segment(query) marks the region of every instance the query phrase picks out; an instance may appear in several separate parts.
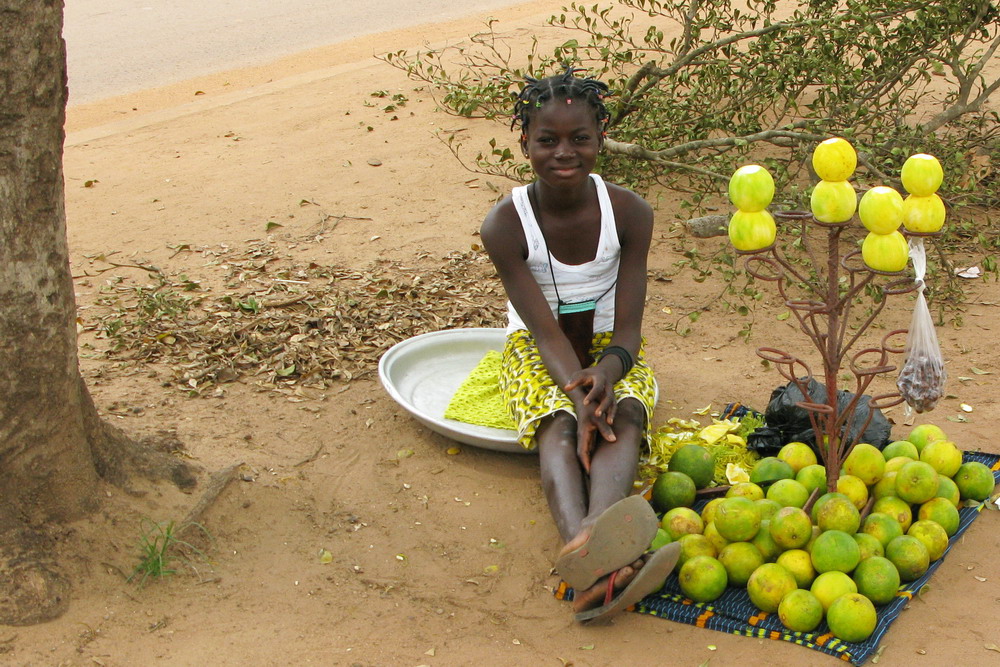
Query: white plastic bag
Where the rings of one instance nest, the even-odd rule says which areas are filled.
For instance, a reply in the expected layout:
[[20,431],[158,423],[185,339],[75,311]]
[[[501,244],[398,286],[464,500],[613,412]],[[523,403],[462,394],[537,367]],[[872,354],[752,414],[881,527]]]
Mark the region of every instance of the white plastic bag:
[[931,315],[924,296],[924,278],[926,271],[926,255],[922,237],[911,237],[909,241],[910,254],[915,270],[915,279],[919,283],[917,300],[911,321],[905,353],[905,361],[897,380],[897,386],[901,395],[912,409],[919,413],[932,410],[943,395],[946,376],[944,362]]

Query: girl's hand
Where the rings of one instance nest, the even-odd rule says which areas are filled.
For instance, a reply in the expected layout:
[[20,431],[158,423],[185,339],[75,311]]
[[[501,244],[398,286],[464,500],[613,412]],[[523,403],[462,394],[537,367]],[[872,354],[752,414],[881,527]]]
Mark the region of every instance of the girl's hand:
[[613,390],[613,381],[603,371],[596,367],[590,367],[577,372],[566,386],[567,393],[578,388],[588,389],[587,393],[581,398],[575,399],[578,429],[577,450],[578,458],[586,471],[590,473],[591,459],[598,438],[608,442],[614,442],[617,438],[611,426],[617,406]]

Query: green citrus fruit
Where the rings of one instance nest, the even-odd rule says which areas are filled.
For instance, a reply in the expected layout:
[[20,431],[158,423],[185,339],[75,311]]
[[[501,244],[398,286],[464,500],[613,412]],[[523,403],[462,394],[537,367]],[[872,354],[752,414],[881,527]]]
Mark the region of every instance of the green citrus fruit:
[[908,503],[913,504],[921,504],[934,497],[939,486],[938,473],[931,464],[923,461],[915,461],[903,465],[897,472],[895,483],[897,496]]
[[753,164],[743,166],[736,170],[730,179],[728,187],[729,198],[738,209],[749,212],[761,211],[771,203],[775,192],[774,180],[768,170],[760,165]]
[[652,504],[658,512],[666,512],[676,507],[690,507],[694,502],[696,495],[696,486],[690,477],[683,473],[667,471],[658,475],[652,488]]
[[682,535],[695,533],[700,534],[704,531],[704,524],[702,519],[699,514],[689,507],[675,507],[665,513],[661,521],[661,528],[665,529],[673,540],[678,540]]
[[750,482],[754,483],[759,485],[763,483],[772,482],[782,479],[793,479],[796,474],[789,464],[775,457],[766,457],[757,461],[753,466],[750,473]]
[[909,195],[903,200],[903,225],[907,231],[921,233],[933,233],[942,230],[946,217],[946,208],[942,199],[936,193],[925,196]]
[[[960,490],[956,482],[951,478],[939,475],[939,485],[936,496],[945,498],[951,501],[957,507],[959,507],[962,499]],[[957,478],[961,475],[961,466],[959,472],[954,476]]]
[[939,427],[933,424],[921,424],[913,428],[907,438],[911,442],[917,447],[918,454],[926,444],[935,440],[946,439],[947,437],[943,430]]
[[777,502],[782,507],[803,507],[808,499],[810,491],[803,484],[793,479],[780,479],[772,484],[767,490],[766,497]]
[[725,546],[729,544],[729,541],[719,534],[714,521],[707,523],[703,534],[715,549],[718,554]]
[[798,588],[793,576],[781,565],[774,563],[765,563],[759,567],[751,574],[747,583],[747,591],[752,603],[763,612],[772,613],[777,611],[780,603],[785,596]]
[[872,512],[865,519],[862,526],[861,531],[877,539],[883,548],[893,539],[904,534],[904,531],[900,523],[893,517],[887,514],[880,512]]
[[677,566],[679,567],[689,559],[699,555],[705,555],[713,557],[717,556],[718,552],[706,536],[699,534],[688,534],[680,537],[677,541],[680,546],[680,553]]
[[874,446],[866,443],[857,443],[843,462],[843,468],[846,473],[860,479],[864,484],[869,486],[875,484],[884,474],[886,461],[881,450]]
[[896,597],[900,584],[900,576],[895,566],[890,560],[881,556],[874,556],[860,562],[852,576],[859,593],[866,596],[876,605],[882,605],[892,601]]
[[963,456],[961,450],[951,441],[942,439],[927,444],[920,452],[920,460],[929,464],[941,475],[948,477],[954,476],[962,464]]
[[952,479],[957,486],[961,498],[977,501],[983,501],[990,497],[996,484],[993,473],[988,466],[980,462],[970,461],[961,465]]
[[687,474],[695,484],[696,488],[701,489],[710,485],[714,477],[715,465],[715,457],[710,451],[703,447],[695,444],[689,444],[681,447],[672,455],[668,463],[668,470]]
[[790,630],[796,632],[812,632],[823,619],[824,611],[822,604],[810,591],[799,588],[784,596],[778,606],[778,615],[783,625]]
[[814,171],[821,179],[829,181],[846,181],[853,173],[857,164],[857,154],[852,145],[844,139],[839,137],[833,137],[823,141],[814,149],[811,160]]
[[895,538],[886,545],[885,552],[885,557],[895,565],[902,581],[906,582],[915,580],[924,574],[928,568],[930,562],[929,553],[925,545],[918,538],[908,535],[904,535]]
[[832,499],[838,497],[849,502],[851,501],[844,494],[837,492],[825,492],[817,498],[812,507],[811,513],[811,517],[814,524],[818,523],[818,515],[823,506]]
[[674,540],[667,531],[662,528],[658,528],[655,536],[650,544],[649,550],[654,551],[667,544],[668,544]]
[[701,517],[705,525],[715,520],[714,519],[715,512],[718,506],[725,498],[717,497],[708,501],[702,509],[701,512]]
[[862,257],[866,265],[874,270],[889,273],[894,273],[902,271],[906,268],[909,257],[909,247],[906,239],[898,230],[885,234],[878,234],[871,232],[866,236],[862,244]]
[[781,509],[771,519],[769,525],[769,532],[775,543],[784,550],[804,547],[812,537],[812,525],[809,515],[801,508],[789,506]]
[[857,532],[861,522],[859,510],[851,499],[841,493],[837,493],[832,497],[825,501],[815,515],[815,523],[822,531],[837,530],[850,534]]
[[753,501],[758,510],[762,520],[769,520],[783,505],[774,500],[765,497],[764,498]]
[[781,447],[776,456],[779,459],[790,465],[797,475],[800,470],[809,465],[816,465],[818,461],[816,453],[808,444],[801,442],[789,442]]
[[913,458],[906,456],[897,456],[887,460],[885,471],[886,474],[897,472],[904,465],[913,461],[919,460],[919,454]]
[[912,522],[913,518],[913,513],[910,504],[896,496],[886,496],[876,500],[871,508],[871,512],[876,513],[884,513],[896,520],[901,527],[904,533],[908,529]]
[[915,460],[919,459],[919,452],[914,444],[907,440],[900,440],[889,443],[882,451],[883,458],[887,461],[897,456],[905,456]]
[[764,557],[754,544],[747,542],[732,542],[724,547],[719,554],[718,559],[726,569],[729,585],[739,587],[746,586],[752,572],[765,563]]
[[792,575],[795,579],[799,588],[808,588],[812,583],[816,576],[816,571],[812,564],[811,556],[808,551],[801,549],[790,549],[783,552],[777,557],[776,562],[786,568]]
[[884,556],[884,547],[877,537],[867,533],[861,532],[856,533],[852,536],[858,544],[860,551],[860,556],[861,562],[873,556]]
[[700,555],[689,559],[680,568],[678,574],[678,583],[684,595],[696,602],[710,602],[716,599],[725,591],[727,584],[727,572],[721,562],[711,556]]
[[815,464],[811,464],[800,469],[796,475],[796,480],[803,484],[810,493],[819,488],[822,492],[826,490],[827,484],[826,470],[823,465]]
[[782,551],[782,547],[777,544],[770,534],[769,527],[770,520],[765,519],[761,521],[760,528],[750,543],[757,547],[763,557],[765,562],[773,562]]
[[890,187],[884,186],[877,186],[870,189],[862,195],[858,205],[858,215],[866,229],[873,233],[883,235],[896,231],[902,223],[903,213],[903,198],[897,191]]
[[747,481],[734,484],[727,490],[726,497],[743,497],[753,501],[761,499],[765,497],[765,492],[760,486],[752,482]]
[[860,547],[851,534],[837,530],[828,530],[821,533],[816,539],[811,550],[811,554],[813,565],[817,572],[840,571],[848,574],[860,563]]
[[776,226],[773,218],[767,210],[763,210],[752,212],[737,210],[731,217],[728,227],[728,235],[731,242],[736,249],[744,251],[755,251],[769,247],[774,243],[776,236]]
[[925,519],[914,522],[907,531],[907,535],[915,537],[922,542],[927,549],[928,553],[929,559],[932,562],[942,557],[948,546],[949,541],[949,537],[945,530],[941,525],[934,521]]
[[858,593],[849,593],[835,600],[827,611],[827,622],[833,635],[844,641],[851,642],[861,642],[868,638],[875,629],[877,622],[877,614],[873,604],[867,597]]
[[940,497],[934,497],[920,506],[917,512],[917,520],[931,520],[941,525],[949,537],[956,533],[960,524],[960,515],[958,510],[948,499]]
[[759,530],[761,519],[757,508],[752,500],[739,496],[727,498],[718,507],[715,514],[714,524],[720,535],[730,542],[751,540]]
[[897,471],[892,471],[886,473],[881,480],[874,485],[870,491],[870,496],[876,500],[885,496],[895,496],[895,479],[897,475]]
[[817,575],[810,586],[810,590],[822,604],[824,610],[828,610],[832,603],[843,595],[857,592],[857,585],[846,573],[839,571],[830,571]]
[[927,196],[936,192],[943,181],[943,170],[938,160],[932,155],[920,153],[912,155],[904,162],[900,175],[903,186],[910,195]]
[[837,181],[821,180],[814,188],[810,198],[810,207],[814,217],[820,222],[832,224],[843,223],[851,220],[857,208],[857,195],[852,185],[846,180]]

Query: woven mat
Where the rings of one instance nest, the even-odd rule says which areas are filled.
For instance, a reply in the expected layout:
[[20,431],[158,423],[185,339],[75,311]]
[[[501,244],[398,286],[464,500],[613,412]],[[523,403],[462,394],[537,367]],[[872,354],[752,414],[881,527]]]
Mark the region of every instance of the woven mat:
[[[931,563],[925,574],[917,580],[903,584],[893,601],[877,608],[878,620],[875,631],[866,641],[854,643],[841,641],[832,635],[825,621],[813,632],[803,633],[790,631],[783,626],[776,613],[770,614],[761,611],[752,604],[745,589],[729,587],[721,597],[710,603],[696,603],[685,597],[679,587],[676,573],[672,574],[659,592],[646,597],[634,607],[633,611],[728,633],[790,642],[826,653],[856,665],[861,665],[876,651],[881,640],[908,603],[928,581],[953,547],[984,508],[984,503],[974,507],[963,507],[959,510],[960,526],[951,539],[943,557]],[[996,481],[1000,484],[1000,456],[992,454],[964,452],[964,460],[984,463],[992,469]],[[572,589],[560,588],[555,594],[561,599],[572,599]]]

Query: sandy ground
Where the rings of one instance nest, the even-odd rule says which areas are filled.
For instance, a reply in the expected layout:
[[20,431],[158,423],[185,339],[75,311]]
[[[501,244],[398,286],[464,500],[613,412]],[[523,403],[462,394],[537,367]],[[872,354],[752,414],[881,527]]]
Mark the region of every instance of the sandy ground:
[[[138,497],[110,488],[101,514],[66,529],[59,558],[74,575],[73,602],[62,619],[37,627],[0,628],[0,663],[15,665],[609,665],[714,665],[833,664],[834,658],[782,642],[748,639],[629,613],[602,627],[579,627],[550,591],[557,579],[548,572],[559,543],[538,484],[537,459],[465,447],[449,455],[453,443],[421,427],[390,399],[372,376],[334,385],[313,400],[291,400],[247,381],[228,384],[218,395],[194,399],[163,383],[167,368],[119,366],[102,355],[108,343],[84,335],[83,370],[103,414],[136,435],[174,431],[191,461],[202,469],[200,489],[186,496],[166,485],[140,484]],[[469,20],[364,39],[288,58],[269,67],[235,71],[70,110],[65,161],[69,234],[83,322],[96,313],[101,286],[115,275],[142,285],[146,274],[126,267],[99,274],[102,255],[121,264],[150,264],[209,283],[219,279],[205,252],[266,242],[289,261],[366,268],[379,259],[409,262],[424,253],[434,262],[476,243],[478,225],[495,197],[487,181],[462,169],[435,135],[438,130],[460,131],[470,145],[498,133],[498,128],[440,114],[429,96],[401,73],[372,58],[372,53],[467,35],[482,24]],[[666,196],[659,202],[650,269],[668,279],[651,281],[645,329],[662,390],[656,422],[736,400],[761,408],[781,378],[753,353],[758,345],[779,345],[808,357],[809,350],[772,296],[760,304],[750,345],[737,336],[743,321],[714,307],[703,314],[692,337],[671,331],[679,315],[712,302],[717,287],[673,270],[685,247],[707,252],[725,240],[687,238],[678,223],[679,202]],[[878,665],[997,664],[995,619],[1000,610],[1000,567],[994,558],[998,515],[987,511],[970,529],[933,578],[929,591],[896,620]],[[995,436],[1000,370],[993,341],[1000,323],[995,283],[972,283],[963,327],[939,330],[950,368],[949,396],[924,421],[939,422],[962,448],[1000,452]],[[142,521],[182,521],[207,486],[211,474],[239,463],[239,474],[199,518],[213,540],[201,542],[208,559],[141,588],[122,579],[134,567]],[[494,13],[514,38],[534,32],[557,3],[539,3]],[[909,304],[889,306],[879,323],[883,330],[907,326]],[[407,96],[405,107],[387,114],[371,95],[379,89]],[[311,233],[325,216],[345,216],[322,236]],[[902,423],[898,407],[888,415]]]

